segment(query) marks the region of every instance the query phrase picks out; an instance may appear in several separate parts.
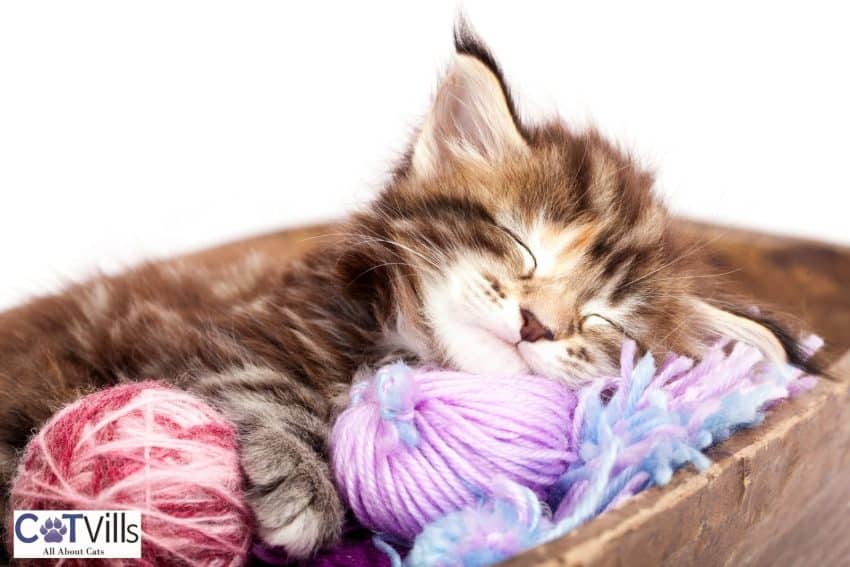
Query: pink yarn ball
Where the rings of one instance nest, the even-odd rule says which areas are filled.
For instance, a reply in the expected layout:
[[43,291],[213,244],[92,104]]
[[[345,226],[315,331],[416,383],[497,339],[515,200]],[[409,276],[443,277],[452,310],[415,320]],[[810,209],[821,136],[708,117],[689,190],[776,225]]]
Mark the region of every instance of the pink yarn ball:
[[530,488],[541,497],[574,459],[570,417],[576,406],[575,396],[563,383],[539,377],[492,377],[437,370],[412,369],[400,363],[382,368],[372,380],[353,387],[350,405],[336,420],[331,439],[333,467],[340,491],[363,526],[410,541],[429,522],[472,504],[488,495],[496,477],[508,479]]
[[236,437],[233,427],[209,406],[190,394],[151,381],[118,386],[89,395],[66,407],[56,414],[28,444],[12,487],[10,501],[11,509],[137,510],[142,512],[142,560],[114,560],[114,564],[169,565],[240,565],[245,562],[252,534],[251,514],[243,498]]

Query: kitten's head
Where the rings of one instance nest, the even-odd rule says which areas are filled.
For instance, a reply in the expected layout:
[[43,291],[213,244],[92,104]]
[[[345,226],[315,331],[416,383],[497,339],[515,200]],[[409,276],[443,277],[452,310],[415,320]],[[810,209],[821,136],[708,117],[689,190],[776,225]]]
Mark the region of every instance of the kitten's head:
[[474,373],[532,373],[559,378],[577,384],[614,371],[622,342],[627,337],[658,354],[671,350],[698,355],[707,335],[724,333],[742,336],[781,357],[778,339],[758,323],[708,305],[694,296],[685,268],[690,251],[671,238],[665,209],[652,193],[653,176],[594,132],[574,133],[558,120],[533,128],[521,123],[498,66],[482,44],[462,30],[456,36],[457,53],[436,94],[433,105],[394,180],[365,213],[353,217],[351,250],[340,264],[350,286],[366,296],[381,297],[387,340],[415,352],[424,359]]

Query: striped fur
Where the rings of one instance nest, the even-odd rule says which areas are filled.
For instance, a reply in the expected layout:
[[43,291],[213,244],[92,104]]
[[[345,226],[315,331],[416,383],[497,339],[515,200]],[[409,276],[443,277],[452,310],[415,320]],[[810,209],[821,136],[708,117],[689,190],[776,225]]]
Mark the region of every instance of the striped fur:
[[[721,310],[700,299],[689,266],[699,250],[672,237],[664,207],[652,196],[652,176],[593,131],[576,134],[557,121],[539,126],[521,124],[501,73],[486,48],[461,27],[457,39],[458,58],[438,90],[433,109],[390,184],[368,208],[352,216],[338,233],[294,265],[281,266],[258,255],[219,269],[202,269],[175,262],[145,265],[118,277],[103,277],[23,306],[0,317],[0,465],[6,482],[14,466],[14,451],[62,404],[86,392],[123,381],[159,377],[196,392],[218,405],[238,426],[247,487],[262,537],[304,557],[339,536],[344,511],[328,473],[327,432],[353,378],[385,361],[400,358],[481,373],[537,373],[579,383],[612,370],[624,336],[655,352],[699,353],[714,333],[736,334],[775,352],[776,333],[733,310]],[[524,331],[533,320],[535,333]]]

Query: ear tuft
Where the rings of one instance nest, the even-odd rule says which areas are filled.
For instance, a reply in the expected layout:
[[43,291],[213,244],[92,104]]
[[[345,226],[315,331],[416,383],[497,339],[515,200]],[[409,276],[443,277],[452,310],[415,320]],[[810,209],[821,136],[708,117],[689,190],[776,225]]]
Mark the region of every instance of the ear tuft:
[[454,29],[454,42],[455,50],[458,55],[466,55],[476,59],[488,68],[497,80],[504,96],[513,122],[525,138],[515,101],[504,77],[503,71],[487,46],[474,31],[465,18],[459,16]]
[[455,30],[456,56],[438,89],[431,109],[414,144],[411,159],[411,168],[414,175],[428,176],[438,171],[454,159],[494,162],[508,155],[527,152],[529,148],[516,117],[516,112],[498,66],[486,48],[469,30],[462,21]]

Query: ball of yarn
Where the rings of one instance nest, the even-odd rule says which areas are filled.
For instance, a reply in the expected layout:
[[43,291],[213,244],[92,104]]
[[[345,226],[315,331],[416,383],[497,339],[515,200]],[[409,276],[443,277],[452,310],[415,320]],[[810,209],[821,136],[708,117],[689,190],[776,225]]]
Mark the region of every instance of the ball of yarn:
[[[142,516],[142,565],[240,565],[245,561],[251,538],[251,514],[243,499],[235,430],[217,412],[190,394],[152,382],[144,382],[113,387],[85,397],[59,411],[28,444],[12,486],[10,501],[11,509],[139,510]],[[114,560],[114,564],[133,563],[137,560]]]
[[540,497],[556,481],[575,457],[572,451],[570,416],[576,404],[575,395],[559,382],[539,377],[487,377],[442,370],[412,369],[401,363],[380,369],[372,380],[354,386],[349,407],[339,416],[333,428],[331,442],[333,466],[340,491],[362,524],[381,533],[410,541],[428,523],[447,514],[473,504],[490,495],[494,478],[504,478],[529,488]]

